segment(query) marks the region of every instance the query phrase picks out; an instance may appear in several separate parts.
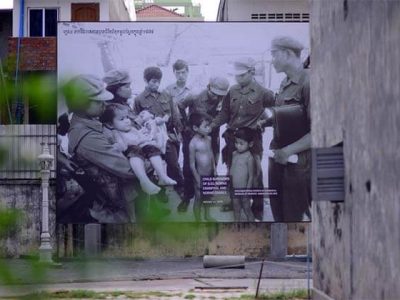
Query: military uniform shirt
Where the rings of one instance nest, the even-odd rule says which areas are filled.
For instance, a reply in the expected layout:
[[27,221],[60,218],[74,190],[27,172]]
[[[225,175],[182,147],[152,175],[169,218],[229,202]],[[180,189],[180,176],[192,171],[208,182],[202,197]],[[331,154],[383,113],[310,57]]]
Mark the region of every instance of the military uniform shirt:
[[[306,69],[301,69],[300,71],[290,78],[286,77],[282,82],[278,93],[276,96],[276,106],[279,106],[293,104],[300,104],[304,106],[307,116],[307,121],[308,123],[306,127],[310,130],[311,125],[310,116],[310,92],[309,71]],[[271,143],[271,148],[274,149],[276,144],[277,138],[274,131],[274,137]]]
[[263,114],[265,108],[274,106],[275,100],[272,92],[260,86],[254,79],[249,85],[242,87],[239,85],[235,85],[231,87],[228,93],[224,98],[221,111],[213,122],[212,127],[218,127],[226,123],[227,123],[229,129],[235,129],[241,127],[249,127],[254,129],[257,128],[257,122]]
[[220,102],[218,101],[213,101],[209,99],[208,94],[208,90],[205,90],[198,95],[197,96],[191,95],[186,98],[179,103],[179,108],[184,109],[189,108],[189,115],[190,115],[195,112],[198,112],[205,113],[212,117],[216,117],[218,115]]
[[169,85],[165,90],[164,92],[171,96],[173,100],[176,104],[178,104],[190,94],[191,90],[189,87],[185,86],[183,88],[178,87],[176,83]]
[[186,124],[187,122],[187,117],[185,109],[181,109],[179,105],[184,99],[190,95],[191,91],[190,87],[185,86],[182,88],[178,87],[176,83],[170,85],[163,91],[172,97],[174,103],[178,106],[182,124]]
[[115,148],[103,130],[103,124],[96,120],[84,118],[74,114],[71,120],[71,126],[68,134],[69,138],[69,153],[77,155],[98,167],[118,177],[127,179],[136,177],[132,170],[128,159],[119,151]]

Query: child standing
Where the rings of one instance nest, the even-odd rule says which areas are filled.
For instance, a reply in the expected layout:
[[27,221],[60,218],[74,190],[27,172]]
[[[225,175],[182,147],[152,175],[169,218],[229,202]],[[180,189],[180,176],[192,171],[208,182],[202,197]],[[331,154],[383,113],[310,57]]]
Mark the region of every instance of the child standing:
[[201,220],[201,208],[204,207],[204,220],[209,221],[214,220],[210,217],[209,210],[209,206],[203,202],[209,199],[209,196],[201,196],[201,176],[215,176],[215,163],[211,143],[211,139],[209,135],[211,132],[211,120],[209,116],[203,113],[192,113],[189,118],[189,122],[192,128],[194,135],[189,144],[189,152],[190,166],[194,179],[195,199],[193,209],[196,222]]
[[109,104],[106,108],[101,118],[102,122],[110,127],[116,142],[115,146],[122,151],[129,151],[129,153],[134,154],[130,158],[131,167],[138,179],[143,190],[149,195],[156,194],[160,191],[160,187],[154,184],[148,177],[145,169],[144,160],[148,159],[153,167],[158,176],[160,185],[174,185],[177,183],[165,173],[164,163],[161,158],[161,153],[153,136],[146,134],[143,130],[139,130],[133,127],[128,114],[128,110],[117,104]]
[[[229,173],[232,179],[232,184],[233,190],[238,189],[244,189],[244,190],[253,188],[256,168],[255,164],[255,160],[250,150],[253,145],[254,133],[252,129],[247,127],[241,127],[234,132],[235,140],[235,147],[236,151],[233,152],[232,160],[232,164],[230,168]],[[254,221],[254,216],[251,209],[250,196],[237,196],[233,193],[232,197],[234,214],[234,219],[236,222],[240,221],[241,210],[243,209],[247,221]]]

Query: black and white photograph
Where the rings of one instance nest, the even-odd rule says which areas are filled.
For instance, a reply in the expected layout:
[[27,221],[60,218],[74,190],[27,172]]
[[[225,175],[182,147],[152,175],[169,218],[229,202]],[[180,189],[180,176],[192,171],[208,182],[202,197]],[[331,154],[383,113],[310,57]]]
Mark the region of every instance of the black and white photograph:
[[278,23],[250,22],[217,23],[183,22],[105,22],[89,23],[59,22],[57,41],[57,81],[64,91],[58,102],[57,147],[57,223],[66,223],[202,222],[311,222],[311,197],[310,166],[311,162],[309,58],[309,27],[307,23]]

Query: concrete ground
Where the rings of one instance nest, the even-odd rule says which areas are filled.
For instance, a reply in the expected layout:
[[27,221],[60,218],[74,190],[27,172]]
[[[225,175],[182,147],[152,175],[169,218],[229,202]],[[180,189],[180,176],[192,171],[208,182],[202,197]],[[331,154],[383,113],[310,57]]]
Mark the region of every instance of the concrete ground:
[[[192,258],[188,259],[156,259],[139,261],[120,259],[109,259],[86,261],[64,261],[60,267],[48,267],[44,269],[43,280],[37,281],[38,275],[32,276],[32,266],[29,261],[20,259],[0,261],[3,266],[7,266],[13,274],[17,274],[18,284],[14,285],[0,285],[0,297],[12,297],[43,290],[49,291],[70,290],[90,290],[99,292],[108,291],[161,292],[169,294],[168,299],[182,299],[188,294],[192,294],[197,299],[212,297],[219,299],[246,294],[254,294],[257,284],[261,261],[251,260],[247,261],[244,269],[203,269],[202,258]],[[260,288],[261,293],[267,292],[288,291],[296,289],[307,289],[308,285],[312,286],[312,282],[307,280],[307,266],[305,262],[273,261],[265,261]],[[147,299],[163,299],[159,295]]]

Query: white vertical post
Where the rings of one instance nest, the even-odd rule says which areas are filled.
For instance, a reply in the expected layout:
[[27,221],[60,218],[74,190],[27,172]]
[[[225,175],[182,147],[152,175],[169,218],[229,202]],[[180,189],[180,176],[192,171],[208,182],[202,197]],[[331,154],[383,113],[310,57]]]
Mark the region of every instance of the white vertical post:
[[272,226],[271,227],[270,246],[271,258],[278,259],[285,259],[285,258],[287,254],[288,235],[288,231],[287,224],[285,223],[274,223],[270,225]]
[[43,152],[38,158],[39,160],[41,171],[41,176],[42,184],[41,182],[42,192],[42,222],[41,237],[41,241],[39,249],[40,257],[40,262],[47,263],[53,263],[51,256],[52,254],[52,247],[50,242],[49,223],[49,206],[48,193],[50,174],[50,170],[54,157],[50,154],[49,149],[47,143],[44,143]]

